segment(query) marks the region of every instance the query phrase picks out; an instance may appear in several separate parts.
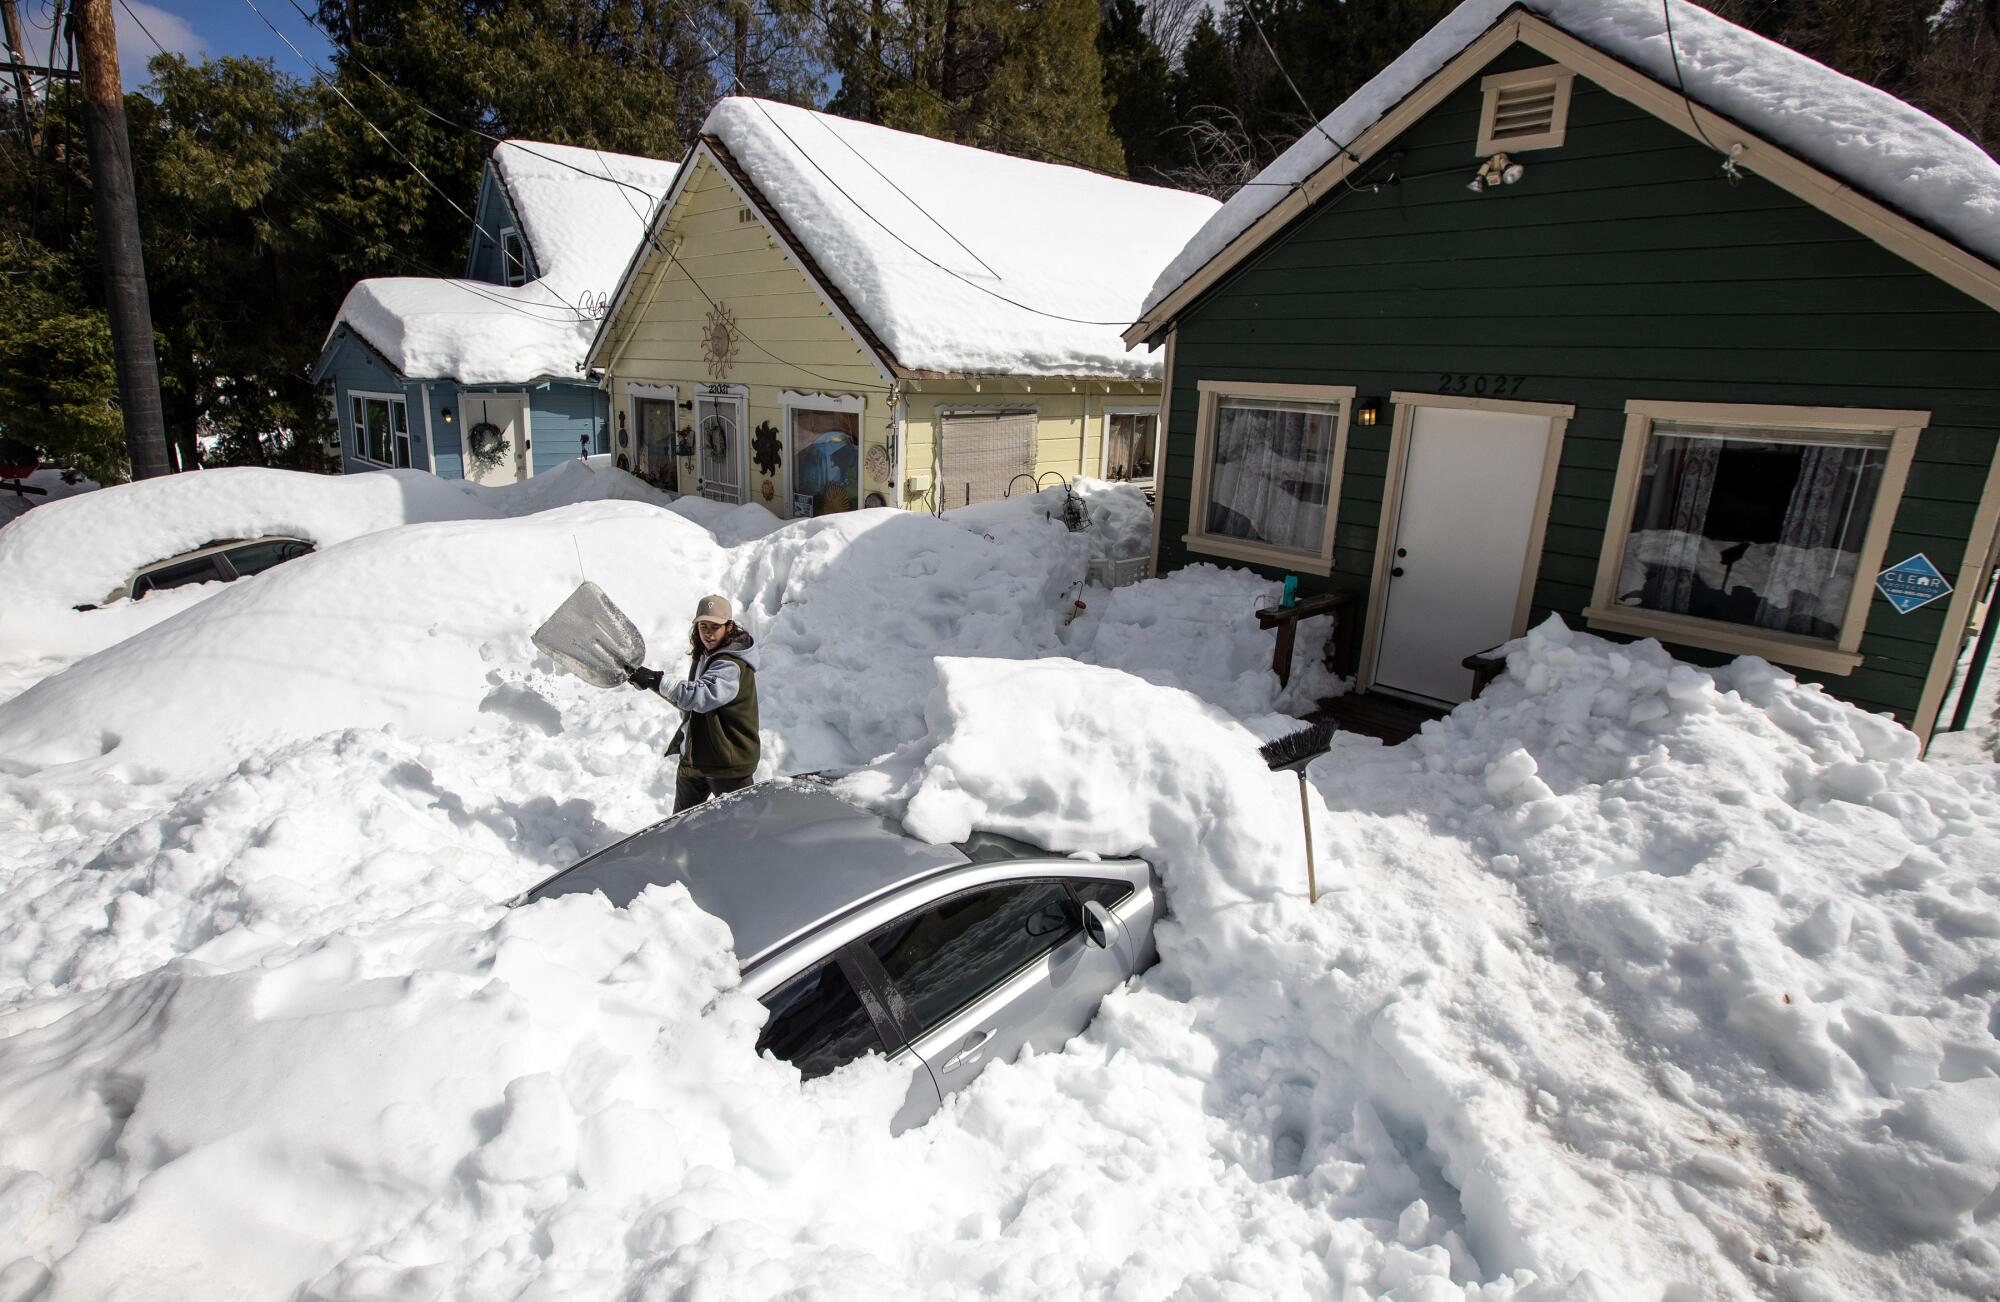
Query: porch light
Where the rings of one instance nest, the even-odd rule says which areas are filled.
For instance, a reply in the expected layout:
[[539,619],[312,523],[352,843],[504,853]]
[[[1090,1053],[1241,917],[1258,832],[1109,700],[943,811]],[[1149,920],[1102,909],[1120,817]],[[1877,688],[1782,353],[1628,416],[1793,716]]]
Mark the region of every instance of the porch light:
[[1371,427],[1378,425],[1380,411],[1380,402],[1374,399],[1365,399],[1358,402],[1355,409],[1355,421],[1358,426]]
[[1525,174],[1525,165],[1512,161],[1506,153],[1496,153],[1481,164],[1467,188],[1476,193],[1505,184],[1511,185],[1519,181]]
[[454,418],[453,409],[448,406],[441,409],[441,415],[443,423],[448,426],[453,425]]

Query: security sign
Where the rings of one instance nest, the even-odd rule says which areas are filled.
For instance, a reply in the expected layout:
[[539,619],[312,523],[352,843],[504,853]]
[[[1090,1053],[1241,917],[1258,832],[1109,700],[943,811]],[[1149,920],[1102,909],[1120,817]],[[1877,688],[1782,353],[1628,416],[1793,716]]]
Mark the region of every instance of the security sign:
[[1953,588],[1925,554],[1920,553],[1880,572],[1876,581],[1877,588],[1889,601],[1899,614],[1907,614],[1949,594]]

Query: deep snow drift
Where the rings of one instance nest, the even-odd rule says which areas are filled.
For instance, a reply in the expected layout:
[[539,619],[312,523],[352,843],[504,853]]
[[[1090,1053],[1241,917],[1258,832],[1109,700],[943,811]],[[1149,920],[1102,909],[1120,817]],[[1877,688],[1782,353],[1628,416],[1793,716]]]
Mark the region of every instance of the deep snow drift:
[[[1298,785],[1255,757],[1278,693],[1249,613],[1268,586],[1213,569],[1100,594],[1064,625],[1090,540],[1029,518],[968,527],[881,511],[765,529],[717,507],[693,517],[612,502],[505,520],[418,525],[356,540],[217,596],[0,708],[0,1297],[936,1297],[1660,1299],[1984,1296],[2000,1288],[1994,1228],[2000,1071],[2000,770],[1924,765],[1907,734],[1750,660],[1713,674],[1549,626],[1526,639],[1488,695],[1400,749],[1345,739],[1310,771],[1322,900],[1306,905]],[[762,1010],[734,991],[726,931],[668,890],[620,911],[572,897],[508,913],[495,902],[658,813],[667,793],[659,703],[637,692],[595,692],[533,660],[525,632],[574,582],[576,552],[664,652],[706,582],[737,598],[764,645],[766,755],[783,770],[879,757],[845,784],[931,838],[983,826],[1082,852],[1145,854],[1162,869],[1173,904],[1158,964],[1065,1051],[993,1068],[924,1128],[887,1135],[904,1082],[868,1061],[811,1084],[751,1051]],[[428,562],[470,551],[494,559],[478,592],[425,579]],[[226,687],[186,657],[233,653]],[[209,703],[162,719],[158,702],[179,692]]]

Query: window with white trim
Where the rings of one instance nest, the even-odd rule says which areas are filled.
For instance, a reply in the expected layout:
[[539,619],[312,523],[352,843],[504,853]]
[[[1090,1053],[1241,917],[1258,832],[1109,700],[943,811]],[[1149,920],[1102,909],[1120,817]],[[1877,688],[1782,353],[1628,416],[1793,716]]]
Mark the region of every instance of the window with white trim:
[[400,468],[411,467],[411,442],[406,401],[395,395],[355,393],[350,395],[350,425],[356,458],[379,465]]
[[525,284],[528,278],[524,242],[519,231],[512,227],[504,227],[499,233],[503,280],[507,286],[513,287]]
[[1240,559],[1292,565],[1323,574],[1331,569],[1332,534],[1346,441],[1347,409],[1354,390],[1344,387],[1279,385],[1202,381],[1195,492],[1191,504],[1188,543],[1194,548]]
[[1753,651],[1777,660],[1840,672],[1854,668],[1874,574],[1879,569],[1923,413],[1633,403],[1611,527],[1607,534],[1590,621],[1728,651]]
[[1155,475],[1159,420],[1157,410],[1108,410],[1104,415],[1104,478],[1115,481],[1151,481]]

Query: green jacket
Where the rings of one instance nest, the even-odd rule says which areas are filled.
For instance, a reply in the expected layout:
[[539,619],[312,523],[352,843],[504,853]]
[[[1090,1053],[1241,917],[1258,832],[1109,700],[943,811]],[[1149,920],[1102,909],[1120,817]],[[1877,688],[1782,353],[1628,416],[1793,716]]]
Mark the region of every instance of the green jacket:
[[741,630],[714,653],[693,653],[686,681],[660,684],[659,693],[685,712],[685,737],[680,760],[682,772],[708,778],[748,777],[755,771],[761,756],[754,639]]

